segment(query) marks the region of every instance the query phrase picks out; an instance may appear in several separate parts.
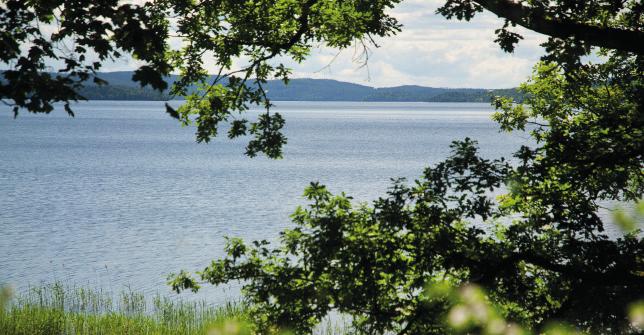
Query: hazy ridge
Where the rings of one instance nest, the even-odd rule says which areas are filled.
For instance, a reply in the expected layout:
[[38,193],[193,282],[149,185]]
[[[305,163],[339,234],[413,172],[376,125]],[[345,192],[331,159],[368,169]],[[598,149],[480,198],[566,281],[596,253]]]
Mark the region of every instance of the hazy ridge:
[[[370,101],[393,102],[489,102],[491,97],[497,95],[512,96],[521,101],[521,96],[514,88],[504,89],[460,88],[440,88],[411,85],[381,88],[376,88],[364,85],[325,79],[292,79],[287,86],[280,80],[271,80],[265,85],[270,99],[278,101]],[[107,81],[110,85],[102,86],[88,85],[81,90],[81,95],[90,100],[168,100],[172,98],[166,92],[162,93],[148,88],[141,88],[137,83],[132,81],[132,71],[123,71],[121,72],[109,72],[97,73],[98,77]],[[179,77],[174,75],[167,78],[168,83],[172,83]]]

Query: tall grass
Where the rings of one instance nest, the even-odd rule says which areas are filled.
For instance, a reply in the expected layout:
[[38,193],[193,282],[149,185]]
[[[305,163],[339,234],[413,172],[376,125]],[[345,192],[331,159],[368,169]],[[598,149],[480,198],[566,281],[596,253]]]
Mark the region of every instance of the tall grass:
[[141,293],[125,291],[116,296],[103,291],[77,287],[69,287],[58,283],[31,289],[13,298],[9,304],[0,303],[0,335],[103,334],[107,335],[116,334],[175,334],[179,335],[208,334],[209,330],[220,328],[226,320],[247,320],[246,308],[241,304],[230,304],[215,307],[209,306],[204,302],[178,302],[158,295],[149,300]]

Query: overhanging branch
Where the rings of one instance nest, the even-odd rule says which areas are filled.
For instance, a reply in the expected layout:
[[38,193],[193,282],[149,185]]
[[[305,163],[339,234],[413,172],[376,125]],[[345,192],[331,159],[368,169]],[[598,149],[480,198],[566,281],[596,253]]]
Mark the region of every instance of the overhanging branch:
[[543,10],[524,6],[517,2],[510,0],[473,0],[484,8],[497,15],[510,21],[533,31],[554,37],[561,38],[566,38],[573,37],[586,42],[593,46],[602,47],[615,50],[644,54],[644,32],[637,30],[630,30],[608,27],[603,27],[581,23],[569,20],[550,18]]

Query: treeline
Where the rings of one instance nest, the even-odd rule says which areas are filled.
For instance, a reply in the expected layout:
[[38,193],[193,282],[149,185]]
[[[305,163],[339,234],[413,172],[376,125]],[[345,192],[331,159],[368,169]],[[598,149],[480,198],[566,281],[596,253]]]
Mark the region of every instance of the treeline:
[[171,99],[168,94],[159,92],[148,88],[135,87],[121,86],[106,85],[102,86],[85,86],[79,91],[80,95],[89,100],[132,100],[155,101],[165,101]]
[[[489,102],[491,97],[499,95],[510,96],[520,101],[524,98],[515,88],[490,90],[482,89],[441,88],[417,86],[412,85],[380,88],[332,80],[318,79],[292,79],[287,86],[279,80],[271,80],[264,86],[270,99],[278,101],[357,101],[390,102]],[[81,90],[81,95],[90,100],[158,100],[181,99],[181,97],[172,97],[166,92],[161,93],[148,88],[140,88],[137,83],[131,81],[131,72],[108,72],[97,74],[100,78],[107,81],[109,85],[102,86],[88,85]],[[166,79],[170,84],[177,80],[177,76],[171,76]]]

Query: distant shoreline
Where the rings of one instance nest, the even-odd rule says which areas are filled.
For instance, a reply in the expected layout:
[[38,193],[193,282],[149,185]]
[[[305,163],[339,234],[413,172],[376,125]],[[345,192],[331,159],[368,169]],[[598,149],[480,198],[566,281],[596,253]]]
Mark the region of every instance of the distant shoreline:
[[[339,103],[376,103],[401,104],[406,103],[423,104],[446,103],[481,104],[488,104],[490,101],[369,101],[347,100],[281,100],[271,99],[271,103],[279,103],[283,102],[292,103]],[[147,99],[117,99],[102,98],[98,99],[77,100],[78,103],[103,101],[108,102],[178,102],[183,102],[187,100],[183,99],[177,99],[165,100],[161,99],[155,100]],[[62,104],[64,102],[56,102]]]
[[[351,83],[325,79],[298,79],[290,80],[288,86],[278,80],[270,80],[264,86],[268,94],[269,99],[275,101],[327,101],[352,102],[490,102],[491,98],[499,95],[512,97],[520,102],[523,98],[516,88],[498,89],[466,88],[440,88],[411,85],[377,88]],[[165,92],[156,91],[149,88],[141,88],[138,83],[132,81],[132,72],[103,72],[96,75],[110,84],[103,86],[88,85],[79,90],[80,95],[89,100],[140,101],[168,101],[169,95]],[[174,75],[165,78],[170,85],[179,79]]]

